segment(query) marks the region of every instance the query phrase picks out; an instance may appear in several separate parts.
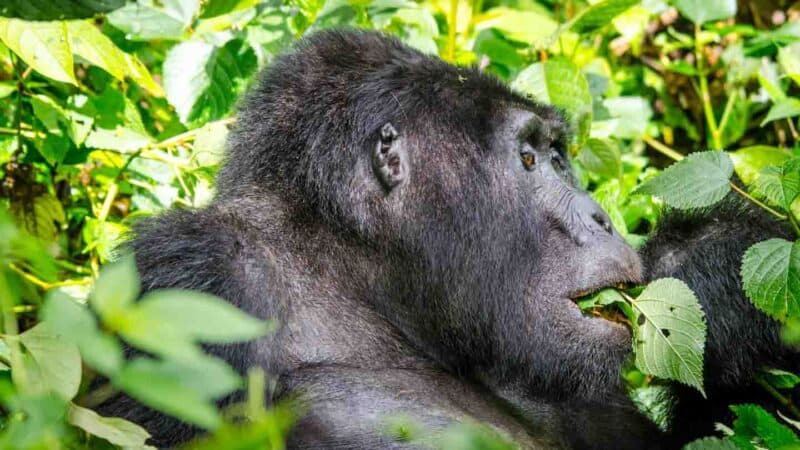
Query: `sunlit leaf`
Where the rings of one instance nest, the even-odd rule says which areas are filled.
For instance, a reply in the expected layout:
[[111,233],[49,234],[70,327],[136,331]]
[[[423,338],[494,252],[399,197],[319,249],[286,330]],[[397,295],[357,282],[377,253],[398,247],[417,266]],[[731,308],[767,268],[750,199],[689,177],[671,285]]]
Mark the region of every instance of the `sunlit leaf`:
[[256,67],[255,53],[243,40],[232,40],[220,48],[202,41],[187,41],[177,45],[168,52],[164,67],[164,82],[167,98],[177,111],[182,122],[187,123],[204,122],[224,117],[231,111],[238,93],[242,91]]
[[588,84],[584,75],[573,63],[564,58],[553,58],[544,63],[536,63],[523,70],[512,83],[512,87],[518,91],[536,100],[562,108],[568,113],[578,135],[579,143],[583,141],[588,135],[592,114],[592,100]]
[[756,188],[772,202],[788,211],[792,203],[800,194],[800,160],[790,160],[780,167],[770,166],[765,167],[759,174],[756,183]]
[[78,84],[73,71],[73,54],[69,44],[65,22],[31,22],[14,19],[0,18],[0,40],[26,63],[35,70],[46,76],[58,81],[74,84]]
[[779,166],[791,157],[791,152],[783,148],[761,145],[745,147],[729,153],[737,175],[745,184],[749,185],[755,183],[758,173],[767,166]]
[[662,378],[675,380],[696,388],[703,393],[703,359],[706,336],[706,326],[704,314],[696,297],[689,287],[682,281],[670,278],[653,281],[631,304],[635,315],[633,319],[635,356],[636,366],[642,371]]
[[570,30],[580,33],[586,33],[609,24],[613,19],[633,6],[641,3],[641,0],[605,0],[596,3],[585,9],[572,20],[569,26]]

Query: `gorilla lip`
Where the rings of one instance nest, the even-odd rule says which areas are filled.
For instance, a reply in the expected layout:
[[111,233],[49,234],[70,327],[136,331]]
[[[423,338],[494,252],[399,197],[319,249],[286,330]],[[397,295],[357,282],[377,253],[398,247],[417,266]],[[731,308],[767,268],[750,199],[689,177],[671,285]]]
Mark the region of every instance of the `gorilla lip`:
[[620,290],[624,290],[629,288],[636,284],[635,282],[628,280],[615,282],[598,284],[587,288],[581,288],[567,295],[570,300],[576,303],[584,298],[592,295],[604,289],[611,288]]

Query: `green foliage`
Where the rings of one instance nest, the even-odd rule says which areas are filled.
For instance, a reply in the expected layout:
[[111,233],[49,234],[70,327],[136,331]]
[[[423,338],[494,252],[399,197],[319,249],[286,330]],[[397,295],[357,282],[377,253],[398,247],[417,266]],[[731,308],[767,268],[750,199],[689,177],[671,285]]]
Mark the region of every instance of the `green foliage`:
[[715,151],[707,151],[693,154],[669,167],[657,176],[641,184],[637,189],[636,193],[650,194],[661,198],[668,204],[676,208],[688,209],[709,206],[721,200],[730,190],[729,180],[733,172],[733,164],[726,153]]
[[784,321],[789,317],[797,317],[800,313],[800,243],[777,238],[761,242],[749,248],[743,257],[742,266],[742,278],[745,291],[757,307],[776,319]]
[[[523,94],[560,108],[571,122],[574,139],[570,149],[578,182],[607,210],[615,227],[634,247],[643,244],[665,205],[685,210],[712,206],[726,195],[739,195],[785,222],[799,234],[800,155],[797,122],[800,112],[800,31],[796,8],[779,6],[768,12],[756,0],[672,1],[599,0],[454,1],[65,0],[5,0],[0,7],[0,311],[3,327],[0,342],[0,449],[144,447],[147,433],[135,424],[94,414],[88,400],[98,395],[96,377],[107,377],[109,388],[127,392],[144,403],[212,432],[190,448],[279,449],[296,413],[293,405],[263,406],[264,378],[255,371],[246,379],[202,350],[203,343],[239,342],[263,335],[270,327],[209,295],[179,291],[152,292],[140,300],[138,280],[131,262],[116,250],[137,218],[173,207],[201,207],[209,201],[236,99],[253,80],[255,74],[298,39],[314,31],[337,26],[368,28],[394,34],[414,48],[497,75]],[[607,290],[580,302],[583,309],[627,323],[634,331],[635,364],[623,374],[638,405],[666,428],[669,397],[659,377],[677,380],[702,390],[703,315],[689,289],[675,280],[658,280],[637,295]],[[744,290],[756,306],[786,325],[783,335],[790,342],[800,342],[800,289],[794,240],[769,240],[748,249],[741,270]],[[796,445],[790,429],[755,406],[742,406],[729,436],[696,441],[688,448],[767,448]],[[510,448],[511,443],[480,427],[459,426],[430,439],[430,432],[409,425],[395,436],[446,448]],[[773,406],[792,413],[797,374],[766,367],[758,383],[779,396]],[[245,387],[247,402],[220,412],[213,401]],[[148,354],[127,362],[123,357],[123,342]]]
[[633,311],[631,319],[634,331],[634,342],[637,367],[644,372],[663,378],[676,380],[694,387],[703,392],[703,354],[705,345],[706,329],[704,314],[697,299],[689,287],[677,279],[666,278],[653,281],[631,304]]

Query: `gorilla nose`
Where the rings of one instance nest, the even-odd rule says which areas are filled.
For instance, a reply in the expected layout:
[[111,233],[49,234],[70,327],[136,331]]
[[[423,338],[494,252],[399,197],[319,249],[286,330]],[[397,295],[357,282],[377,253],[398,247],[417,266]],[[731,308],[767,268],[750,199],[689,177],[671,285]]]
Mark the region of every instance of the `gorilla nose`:
[[588,229],[585,230],[590,234],[594,234],[599,232],[603,232],[609,234],[614,234],[614,228],[608,215],[595,200],[585,193],[580,193],[575,205],[576,211],[580,218],[580,224]]
[[609,234],[613,234],[613,227],[610,220],[608,216],[604,211],[600,210],[595,212],[591,215],[592,219],[604,230]]

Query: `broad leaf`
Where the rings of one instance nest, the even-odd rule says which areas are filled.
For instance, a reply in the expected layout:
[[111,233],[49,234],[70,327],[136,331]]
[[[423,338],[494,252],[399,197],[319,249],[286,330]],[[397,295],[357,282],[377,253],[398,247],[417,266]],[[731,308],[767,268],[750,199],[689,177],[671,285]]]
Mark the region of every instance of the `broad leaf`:
[[779,166],[784,162],[791,158],[791,152],[783,148],[761,145],[742,148],[729,153],[737,175],[745,184],[749,185],[755,183],[759,172],[767,166]]
[[215,428],[222,422],[212,402],[204,397],[194,390],[184,385],[181,380],[174,376],[174,371],[164,364],[154,360],[145,358],[137,358],[126,365],[113,380],[114,384],[139,401],[149,406],[174,416],[185,421],[207,429]]
[[31,22],[14,19],[0,18],[0,40],[27,64],[40,73],[55,80],[78,85],[73,70],[73,55],[69,43],[65,22]]
[[594,4],[585,9],[572,20],[569,25],[569,29],[578,33],[585,33],[610,24],[613,19],[635,5],[641,3],[641,0],[605,0]]
[[664,170],[661,174],[645,182],[636,188],[635,193],[651,194],[662,199],[670,206],[682,209],[689,209],[709,206],[721,200],[730,190],[730,178],[733,172],[733,164],[727,154],[721,151],[707,151],[692,154]]
[[512,83],[513,88],[532,98],[542,102],[554,105],[565,110],[569,115],[574,128],[577,132],[579,143],[583,142],[588,135],[592,114],[592,99],[588,84],[584,75],[573,63],[564,58],[553,58],[544,63],[536,63],[523,70]]
[[798,448],[800,441],[792,430],[779,422],[770,414],[759,406],[750,404],[730,406],[738,416],[733,425],[735,434],[730,438],[742,448],[753,448],[752,441],[759,442],[763,448],[773,449],[790,448]]
[[154,95],[163,96],[163,90],[153,79],[146,67],[134,56],[126,53],[121,50],[91,22],[83,21],[68,21],[67,28],[71,46],[74,54],[103,69],[116,78],[122,80],[127,76]]
[[109,377],[116,373],[123,363],[123,354],[122,349],[117,339],[100,331],[95,318],[87,308],[78,304],[72,299],[57,291],[51,291],[42,310],[41,316],[44,323],[56,333],[61,335],[67,340],[77,345],[84,361],[99,372]]
[[238,93],[244,90],[247,82],[256,68],[256,59],[254,51],[243,40],[231,40],[221,48],[202,41],[188,41],[177,45],[168,52],[164,65],[164,84],[168,100],[175,108],[182,122],[189,124],[194,123],[203,123],[226,116],[232,109]]
[[130,3],[108,15],[109,22],[116,27],[125,32],[128,39],[135,40],[168,39],[180,39],[199,11],[200,0],[139,0],[135,3]]
[[67,418],[68,423],[84,430],[92,435],[102,438],[115,445],[126,447],[143,447],[150,435],[145,429],[129,421],[119,418],[102,417],[93,411],[70,403],[68,407]]
[[113,328],[123,321],[128,309],[139,295],[140,285],[138,274],[133,256],[129,255],[115,263],[104,266],[95,284],[93,293],[91,297],[91,302],[93,307],[107,324]]
[[699,25],[708,22],[726,19],[734,16],[737,11],[737,4],[736,0],[674,0],[672,2],[683,16],[688,18],[694,23]]
[[654,280],[631,304],[634,315],[634,341],[636,366],[642,371],[662,378],[675,380],[694,387],[703,392],[703,359],[706,336],[706,325],[703,312],[697,299],[689,287],[680,280],[669,278]]
[[473,20],[476,31],[493,28],[500,31],[509,39],[535,46],[543,44],[558,28],[558,23],[549,16],[539,11],[522,11],[505,7],[496,7],[476,16]]
[[594,139],[588,139],[577,159],[585,167],[589,170],[599,175],[609,178],[618,178],[621,174],[622,166],[620,156],[620,152],[615,143],[606,140]]
[[770,316],[783,322],[791,318],[800,317],[800,243],[774,238],[751,246],[744,254],[741,271],[744,290],[747,295],[756,306]]
[[780,389],[791,389],[800,383],[800,377],[794,373],[772,368],[763,370],[760,376],[771,385]]
[[771,107],[766,116],[761,123],[762,127],[768,123],[777,120],[794,117],[800,115],[800,99],[789,97],[791,98],[784,98],[776,100],[774,105]]
[[89,18],[101,13],[107,13],[121,7],[125,4],[125,0],[4,0],[0,6],[0,16],[19,18],[27,20],[59,20],[85,18]]
[[136,311],[131,314],[146,316],[155,320],[163,320],[168,316],[170,329],[194,340],[211,343],[227,343],[247,341],[262,336],[270,330],[267,323],[256,319],[243,312],[230,303],[215,296],[195,291],[175,290],[169,289],[154,291],[147,294],[136,306]]
[[19,339],[36,362],[42,382],[65,400],[70,400],[77,394],[81,378],[81,363],[79,351],[75,345],[54,332],[45,324],[41,323],[19,335]]
[[756,181],[756,188],[769,199],[772,203],[777,205],[788,211],[792,203],[800,193],[800,160],[791,160],[780,167],[770,166],[765,167],[760,173]]

